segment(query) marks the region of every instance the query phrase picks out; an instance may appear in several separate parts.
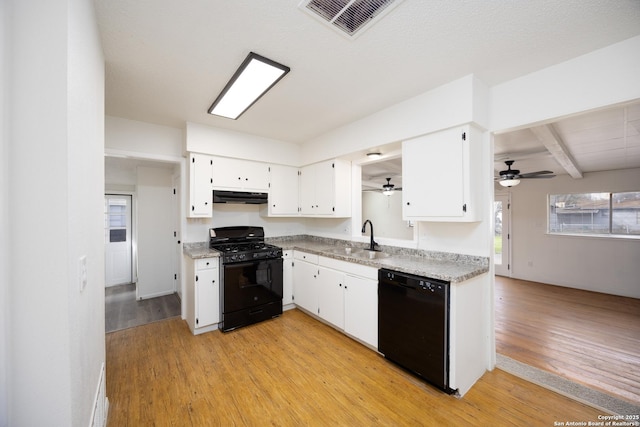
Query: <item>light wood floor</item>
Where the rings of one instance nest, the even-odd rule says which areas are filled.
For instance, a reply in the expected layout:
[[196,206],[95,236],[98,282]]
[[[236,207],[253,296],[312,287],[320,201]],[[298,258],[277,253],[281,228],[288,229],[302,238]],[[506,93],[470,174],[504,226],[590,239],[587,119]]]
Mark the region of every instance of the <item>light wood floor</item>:
[[447,395],[418,380],[391,364],[378,354],[297,310],[284,312],[282,317],[224,334],[218,331],[196,336],[191,335],[185,322],[176,318],[107,334],[107,395],[110,401],[109,426],[192,426],[263,425],[300,426],[313,425],[350,426],[390,425],[397,426],[480,426],[553,426],[555,421],[596,421],[601,412],[498,370],[486,373],[462,399]]
[[640,406],[640,300],[549,285],[496,276],[495,289],[495,308],[496,348],[497,352],[523,363],[564,377],[571,380],[631,402]]

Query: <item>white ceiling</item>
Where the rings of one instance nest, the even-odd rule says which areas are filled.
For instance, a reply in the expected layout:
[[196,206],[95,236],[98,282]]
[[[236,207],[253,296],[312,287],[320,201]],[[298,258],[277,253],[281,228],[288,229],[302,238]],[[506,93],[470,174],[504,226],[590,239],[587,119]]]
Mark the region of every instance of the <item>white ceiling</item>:
[[[177,127],[189,121],[296,143],[303,143],[330,130],[468,74],[474,74],[490,86],[578,56],[640,34],[640,0],[544,0],[528,1],[498,0],[467,0],[443,1],[405,0],[356,38],[352,40],[327,27],[298,8],[299,0],[135,0],[95,0],[106,65],[106,115]],[[250,50],[291,67],[291,72],[268,93],[236,121],[207,115],[207,109]],[[610,152],[612,136],[597,137],[593,131],[583,134],[594,118],[564,120],[554,125],[570,148],[572,137],[583,140],[580,151],[572,154],[586,171],[602,167],[589,163],[600,156],[592,154],[600,140]],[[526,136],[526,131],[496,136],[496,154],[541,148]],[[626,126],[626,137],[614,137],[617,150],[627,150],[627,157],[637,156],[637,106],[624,113],[636,118]],[[525,173],[531,169],[517,158],[516,166]],[[630,168],[638,166],[637,161],[625,159]]]
[[[515,160],[513,167],[523,173],[527,173],[542,170],[549,170],[557,174],[569,174],[576,178],[583,173],[631,168],[640,168],[640,103],[633,103],[562,119],[554,122],[516,131],[495,135],[494,140],[494,168],[496,172],[506,169],[505,160]],[[549,129],[553,134],[553,139],[559,143],[564,152],[575,167],[567,169],[563,164],[563,159],[553,154],[557,151],[544,145],[545,138],[536,133],[540,128]]]

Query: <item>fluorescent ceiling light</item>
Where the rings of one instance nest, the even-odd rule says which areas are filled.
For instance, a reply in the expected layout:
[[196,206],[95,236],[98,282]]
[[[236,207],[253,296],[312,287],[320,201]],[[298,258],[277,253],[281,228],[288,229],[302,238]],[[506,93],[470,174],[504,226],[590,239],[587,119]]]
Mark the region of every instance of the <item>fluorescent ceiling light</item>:
[[290,68],[254,53],[252,51],[244,61],[209,109],[207,113],[236,120],[242,114],[290,71]]

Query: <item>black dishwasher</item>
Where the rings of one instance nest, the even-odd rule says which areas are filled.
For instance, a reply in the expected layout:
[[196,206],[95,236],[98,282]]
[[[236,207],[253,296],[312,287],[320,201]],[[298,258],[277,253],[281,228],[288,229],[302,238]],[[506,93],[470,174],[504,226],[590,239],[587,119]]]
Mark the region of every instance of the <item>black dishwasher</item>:
[[450,286],[449,282],[417,276],[380,268],[378,290],[378,325],[379,339],[378,350],[388,359],[403,367],[448,393],[454,392],[449,387],[449,300]]

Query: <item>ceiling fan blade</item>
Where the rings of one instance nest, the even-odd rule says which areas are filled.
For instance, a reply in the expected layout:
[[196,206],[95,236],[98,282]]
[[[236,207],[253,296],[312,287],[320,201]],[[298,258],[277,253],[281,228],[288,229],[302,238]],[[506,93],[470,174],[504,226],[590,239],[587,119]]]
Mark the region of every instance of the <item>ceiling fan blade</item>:
[[551,171],[546,170],[544,171],[539,171],[521,174],[520,173],[519,178],[527,178],[536,177],[542,175],[546,175],[553,174],[553,172]]
[[553,178],[557,176],[555,175],[551,174],[553,175],[540,175],[524,176],[520,176],[519,179],[536,179],[549,178]]

